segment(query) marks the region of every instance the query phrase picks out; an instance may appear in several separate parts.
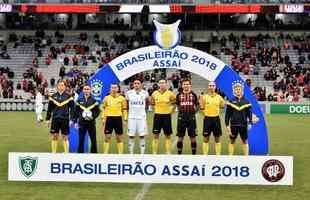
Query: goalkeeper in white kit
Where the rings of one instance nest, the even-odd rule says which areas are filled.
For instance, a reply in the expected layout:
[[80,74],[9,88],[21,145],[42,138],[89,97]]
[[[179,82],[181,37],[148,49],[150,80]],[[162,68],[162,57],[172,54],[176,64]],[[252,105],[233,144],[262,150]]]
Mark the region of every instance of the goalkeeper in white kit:
[[148,99],[149,97],[148,92],[142,89],[142,84],[140,80],[136,79],[133,83],[133,89],[128,91],[126,94],[126,99],[128,102],[128,134],[129,138],[128,143],[129,153],[132,154],[134,153],[134,144],[135,136],[138,135],[140,140],[140,153],[143,154],[145,153],[145,140],[144,136],[147,135],[147,129],[146,110],[149,103]]

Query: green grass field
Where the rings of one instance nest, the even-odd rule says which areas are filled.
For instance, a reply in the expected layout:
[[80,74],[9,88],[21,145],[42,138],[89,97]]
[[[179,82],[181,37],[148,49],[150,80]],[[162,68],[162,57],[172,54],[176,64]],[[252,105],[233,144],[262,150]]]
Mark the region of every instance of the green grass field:
[[[169,184],[153,184],[149,186],[149,190],[145,194],[143,199],[148,200],[157,200],[171,199],[176,200],[203,199],[230,200],[234,199],[283,200],[305,200],[310,199],[310,155],[309,151],[310,147],[310,117],[303,115],[266,115],[270,138],[270,155],[290,155],[294,156],[294,186],[242,186],[220,185],[191,185]],[[87,199],[102,199],[106,200],[115,199],[136,199],[137,195],[142,191],[143,184],[90,183],[67,183],[45,182],[7,182],[8,152],[50,152],[50,146],[48,134],[48,130],[44,125],[36,126],[34,118],[34,113],[26,112],[0,112],[0,200],[49,200],[62,199],[66,200]],[[201,119],[198,119],[199,140],[198,153],[201,153]],[[223,154],[227,154],[227,138],[224,134],[223,141]],[[96,133],[99,140],[98,146],[101,153],[102,150],[102,138],[101,133]],[[190,153],[188,140],[185,144],[185,153]],[[151,136],[147,138],[148,152],[150,152],[150,146]],[[240,144],[238,146],[237,154],[241,152]],[[114,144],[112,151],[116,152]],[[58,148],[62,151],[62,145]],[[163,149],[163,142],[160,148]]]

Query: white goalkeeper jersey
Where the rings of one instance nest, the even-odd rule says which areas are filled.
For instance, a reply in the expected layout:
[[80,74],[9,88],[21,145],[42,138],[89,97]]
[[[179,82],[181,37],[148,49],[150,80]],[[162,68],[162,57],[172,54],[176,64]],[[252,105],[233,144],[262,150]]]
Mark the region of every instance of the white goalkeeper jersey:
[[139,91],[139,92],[135,90],[129,90],[126,94],[126,99],[128,102],[128,119],[141,119],[146,118],[146,100],[149,96],[147,91],[143,90]]

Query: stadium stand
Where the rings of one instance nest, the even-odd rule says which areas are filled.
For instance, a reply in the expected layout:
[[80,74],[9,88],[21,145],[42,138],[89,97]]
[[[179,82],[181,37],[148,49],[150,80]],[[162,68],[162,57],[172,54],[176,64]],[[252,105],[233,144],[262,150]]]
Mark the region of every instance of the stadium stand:
[[[131,34],[121,32],[108,35],[103,32],[98,33],[94,32],[88,33],[84,32],[74,33],[67,32],[64,34],[58,31],[46,33],[42,30],[38,30],[31,35],[18,35],[10,33],[8,43],[2,43],[2,55],[9,55],[0,59],[0,66],[4,66],[0,77],[1,83],[0,98],[31,99],[34,92],[35,87],[41,88],[46,96],[49,90],[53,90],[55,81],[60,78],[66,78],[73,92],[78,90],[81,84],[100,67],[114,58],[130,50],[151,44],[151,37],[147,34],[138,31]],[[280,97],[284,96],[284,101],[297,101],[310,97],[310,71],[309,67],[310,61],[310,50],[309,35],[273,32],[253,34],[237,34],[226,32],[222,34],[213,32],[210,36],[212,40],[212,48],[211,53],[232,66],[234,70],[242,76],[252,88],[258,100],[283,101]],[[156,70],[152,72],[148,72],[136,75],[145,81],[145,85],[150,92],[157,87],[155,83],[159,78],[168,78],[172,88],[177,89],[177,83],[183,76],[191,76],[185,72],[179,72],[175,70]],[[199,92],[204,92],[206,81],[197,75],[192,75],[194,88]],[[184,39],[187,46],[192,46],[195,38]],[[128,79],[125,84],[129,83]]]

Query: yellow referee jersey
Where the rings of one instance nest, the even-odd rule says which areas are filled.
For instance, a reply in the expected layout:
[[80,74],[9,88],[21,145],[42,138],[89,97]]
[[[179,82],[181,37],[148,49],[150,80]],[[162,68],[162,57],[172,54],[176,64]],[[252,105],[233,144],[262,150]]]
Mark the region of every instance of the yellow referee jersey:
[[175,95],[172,91],[168,90],[164,91],[163,93],[158,90],[156,91],[154,91],[151,96],[153,100],[154,106],[154,110],[156,114],[171,114],[173,110],[172,111],[173,107],[172,104],[174,104],[176,100],[176,96]]
[[126,120],[127,114],[127,102],[125,98],[121,95],[117,94],[114,98],[112,95],[109,95],[104,98],[102,106],[103,106],[101,117],[104,118],[110,116],[123,116]]
[[215,93],[216,94],[212,95],[207,94],[202,96],[202,106],[204,109],[204,115],[210,117],[214,117],[219,116],[220,112],[220,108],[223,108],[225,103],[224,99],[219,95]]

